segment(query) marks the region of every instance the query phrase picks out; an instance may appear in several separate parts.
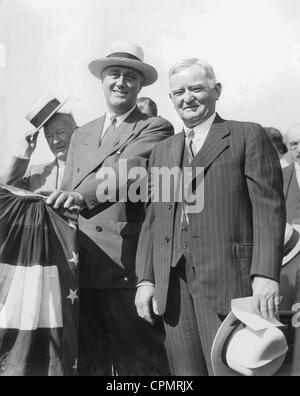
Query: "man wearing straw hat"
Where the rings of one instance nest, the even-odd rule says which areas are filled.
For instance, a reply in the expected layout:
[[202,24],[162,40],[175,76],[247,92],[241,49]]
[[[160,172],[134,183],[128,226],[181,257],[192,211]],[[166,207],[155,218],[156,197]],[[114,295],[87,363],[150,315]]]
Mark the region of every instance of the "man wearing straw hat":
[[[80,279],[81,283],[80,304],[81,308],[80,361],[80,370],[82,375],[95,375],[108,374],[105,370],[98,369],[98,362],[109,361],[109,356],[118,375],[164,375],[168,373],[168,365],[162,340],[163,336],[160,322],[150,325],[138,317],[134,304],[136,282],[135,261],[137,242],[144,216],[143,203],[127,199],[120,199],[122,192],[127,191],[134,180],[128,177],[124,184],[114,185],[115,180],[121,180],[120,164],[129,169],[146,169],[151,152],[155,145],[173,134],[173,128],[168,121],[160,117],[150,117],[140,111],[136,105],[138,95],[143,87],[152,85],[157,79],[157,71],[143,61],[143,52],[141,47],[125,42],[115,42],[107,56],[90,63],[89,70],[97,78],[101,80],[106,103],[106,112],[104,116],[78,129],[73,136],[68,157],[63,187],[64,191],[56,191],[49,196],[47,202],[55,207],[79,205],[85,209],[79,219],[80,237]],[[99,193],[99,172],[109,169],[115,177],[108,178],[107,190],[116,196],[104,204],[106,192]],[[99,345],[106,347],[106,354]]]
[[[42,189],[51,190],[60,188],[64,174],[66,160],[71,139],[73,133],[77,127],[74,119],[71,113],[60,112],[66,101],[61,103],[58,99],[49,94],[39,100],[33,107],[30,113],[26,115],[26,119],[35,127],[34,131],[29,134],[26,134],[22,140],[22,145],[21,152],[12,158],[11,162],[6,172],[1,179],[4,184],[11,185],[33,192]],[[45,135],[49,148],[55,157],[54,161],[46,163],[29,166],[31,157],[37,146],[37,142],[39,131],[44,128]]]

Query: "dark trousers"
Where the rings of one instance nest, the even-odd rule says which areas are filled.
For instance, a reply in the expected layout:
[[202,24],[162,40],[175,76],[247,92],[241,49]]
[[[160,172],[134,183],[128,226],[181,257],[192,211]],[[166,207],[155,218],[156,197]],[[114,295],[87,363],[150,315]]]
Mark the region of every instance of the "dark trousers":
[[81,289],[80,294],[79,352],[79,376],[95,376],[112,375],[113,370],[120,376],[148,376],[169,375],[169,368],[164,343],[165,336],[163,324],[160,320],[153,326],[138,317],[134,303],[135,289],[109,289],[105,290],[89,289]]
[[213,375],[210,357],[212,344],[218,329],[224,317],[219,317],[208,305],[203,303],[197,283],[197,270],[193,267],[192,262],[187,262],[186,258],[182,258],[177,266],[171,269],[167,305],[167,309],[163,317],[166,331],[166,347],[172,375],[181,376],[204,376]]

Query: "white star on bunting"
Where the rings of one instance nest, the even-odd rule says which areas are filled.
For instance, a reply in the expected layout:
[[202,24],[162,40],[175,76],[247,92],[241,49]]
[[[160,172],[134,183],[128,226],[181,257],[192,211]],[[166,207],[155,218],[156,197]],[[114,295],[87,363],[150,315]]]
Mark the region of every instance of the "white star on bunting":
[[77,288],[75,291],[71,289],[70,290],[70,295],[66,298],[69,299],[72,301],[72,305],[74,305],[75,300],[80,298],[78,296],[77,294],[78,290]]
[[74,252],[72,252],[73,257],[69,260],[68,261],[68,262],[73,263],[74,263],[77,268],[79,261],[79,254],[77,254]]

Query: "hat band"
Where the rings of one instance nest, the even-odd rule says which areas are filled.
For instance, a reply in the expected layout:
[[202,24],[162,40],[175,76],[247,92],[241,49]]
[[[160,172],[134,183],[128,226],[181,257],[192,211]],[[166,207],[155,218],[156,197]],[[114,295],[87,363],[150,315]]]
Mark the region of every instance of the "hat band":
[[52,112],[55,111],[57,107],[61,104],[57,99],[52,99],[54,100],[49,101],[36,115],[30,122],[37,128],[43,123],[45,119],[47,119]]
[[294,248],[298,242],[300,237],[298,232],[294,229],[292,235],[289,240],[284,247],[284,256],[287,256]]
[[115,52],[117,53],[113,53],[107,56],[107,58],[117,57],[118,58],[125,58],[139,61],[142,62],[140,61],[142,60],[137,57],[129,53],[123,52]]

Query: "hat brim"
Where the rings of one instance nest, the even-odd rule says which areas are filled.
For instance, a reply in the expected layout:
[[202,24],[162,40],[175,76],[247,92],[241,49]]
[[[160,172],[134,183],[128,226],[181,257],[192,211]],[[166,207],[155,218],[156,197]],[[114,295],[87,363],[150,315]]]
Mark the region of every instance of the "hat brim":
[[[224,360],[225,358],[223,355],[224,348],[226,341],[230,339],[230,335],[232,335],[239,327],[243,325],[236,317],[232,311],[222,323],[220,327],[214,340],[211,352],[211,360],[214,376],[244,376],[238,373],[227,366]],[[282,365],[287,355],[283,355],[278,357],[271,362],[265,367],[259,367],[259,371],[253,370],[253,376],[257,376],[257,371],[259,374],[259,376],[268,376],[270,372],[276,373]]]
[[60,110],[70,98],[69,97],[66,99],[56,107],[38,127],[36,127],[34,131],[30,131],[26,136],[31,136],[38,132],[42,128],[43,128],[46,123],[50,120],[50,118]]
[[132,68],[139,71],[144,77],[143,86],[147,86],[151,85],[156,82],[158,78],[158,74],[155,68],[141,61],[132,59],[128,59],[120,57],[111,57],[109,58],[103,58],[96,60],[92,61],[88,66],[91,73],[98,79],[102,79],[102,74],[104,70],[108,67],[113,66],[123,66]]
[[[298,241],[296,244],[293,248],[283,259],[282,263],[282,267],[283,267],[288,264],[291,260],[297,256],[300,251],[300,237]],[[300,235],[300,225],[294,223],[293,227]]]
[[241,323],[235,316],[232,311],[224,320],[219,328],[215,338],[213,344],[211,352],[211,360],[214,376],[241,376],[226,365],[223,358],[224,341],[228,339],[229,335],[237,329],[241,324]]

